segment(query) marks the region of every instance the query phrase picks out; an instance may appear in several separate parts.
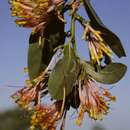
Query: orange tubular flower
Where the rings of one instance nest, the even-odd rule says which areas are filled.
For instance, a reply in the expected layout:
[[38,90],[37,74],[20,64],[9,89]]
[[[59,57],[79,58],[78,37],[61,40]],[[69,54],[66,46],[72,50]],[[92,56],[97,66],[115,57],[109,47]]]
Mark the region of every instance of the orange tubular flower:
[[108,90],[103,88],[99,86],[98,85],[92,78],[87,78],[89,79],[86,79],[83,83],[82,85],[80,81],[79,82],[79,91],[80,103],[81,101],[80,106],[80,110],[79,115],[77,120],[77,124],[80,125],[83,119],[84,113],[87,112],[88,112],[90,118],[94,119],[95,120],[101,120],[103,117],[103,115],[107,114],[109,109],[109,105],[108,107],[110,101],[112,101],[116,99],[114,96],[112,96]]
[[98,64],[99,65],[101,64],[101,60],[103,59],[105,55],[111,58],[112,58],[112,55],[113,53],[109,46],[105,42],[102,38],[101,36],[101,32],[92,28],[91,25],[88,24],[90,23],[86,24],[86,27],[82,38],[88,41],[88,46],[90,54],[90,57],[93,62]]
[[56,128],[56,122],[61,119],[62,115],[61,117],[61,110],[62,102],[60,101],[58,101],[53,104],[48,106],[46,105],[42,105],[42,106],[40,105],[36,106],[35,111],[34,109],[34,114],[33,114],[31,122],[32,126],[31,125],[30,130],[32,130],[36,128],[34,127],[39,128],[43,130],[47,129],[50,130],[55,130]]
[[13,94],[12,97],[15,101],[19,105],[24,108],[29,108],[30,105],[35,105],[40,104],[40,99],[42,96],[47,94],[46,91],[42,91],[45,90],[48,79],[48,74],[47,72],[43,72],[41,75],[33,80],[33,83],[30,83],[25,87]]
[[38,87],[24,87],[24,88],[18,91],[12,95],[12,98],[16,100],[14,101],[19,104],[17,105],[19,105],[24,108],[28,108],[29,106],[32,102],[37,103],[38,103],[40,99],[39,100],[40,93],[40,89],[39,91]]
[[13,16],[15,16],[19,18],[19,19],[16,20],[16,24],[18,24],[20,26],[29,28],[33,28],[34,32],[36,32],[40,30],[41,32],[42,33],[47,24],[50,19],[50,14],[49,16],[48,10],[50,10],[50,8],[54,5],[58,6],[59,4],[63,2],[62,0],[56,1],[56,0],[53,2],[50,0],[10,0],[12,15]]

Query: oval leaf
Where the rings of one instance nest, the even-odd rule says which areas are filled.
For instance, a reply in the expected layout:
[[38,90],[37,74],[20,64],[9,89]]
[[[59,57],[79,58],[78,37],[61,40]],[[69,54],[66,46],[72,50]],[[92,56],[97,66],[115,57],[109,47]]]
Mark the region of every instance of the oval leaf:
[[76,58],[74,52],[70,46],[68,45],[66,45],[64,51],[64,58],[57,63],[52,72],[50,75],[48,83],[48,89],[53,99],[55,99],[59,100],[63,99],[63,89],[65,86],[66,92],[66,96],[70,94],[73,88],[74,83],[76,82],[79,71],[79,66],[76,60]]
[[[35,43],[33,43],[29,44],[28,55],[28,71],[30,80],[32,80],[38,76],[41,71],[41,70],[46,68],[46,66],[42,61],[42,53],[43,49],[41,45],[40,47],[38,42]],[[31,36],[32,38],[32,35]]]
[[52,18],[52,19],[50,23],[47,26],[44,31],[44,32],[41,45],[39,45],[39,38],[41,34],[39,33],[41,32],[34,33],[36,34],[31,34],[29,41],[28,57],[28,61],[29,77],[32,80],[37,77],[40,73],[40,72],[44,70],[49,63],[54,53],[53,49],[58,46],[62,44],[64,44],[65,39],[64,32],[64,23],[60,21],[57,17]]
[[86,73],[92,76],[92,78],[101,83],[108,84],[113,84],[117,82],[122,79],[126,72],[127,68],[124,64],[120,63],[112,63],[108,65],[102,69],[97,72],[95,70],[93,66],[88,63],[84,62],[83,61],[83,66],[86,71]]

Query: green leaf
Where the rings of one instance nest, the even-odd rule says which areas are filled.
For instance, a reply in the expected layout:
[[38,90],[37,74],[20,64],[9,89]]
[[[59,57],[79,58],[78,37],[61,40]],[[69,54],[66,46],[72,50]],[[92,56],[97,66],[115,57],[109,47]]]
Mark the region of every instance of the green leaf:
[[29,76],[30,80],[32,80],[37,77],[40,73],[40,72],[44,70],[49,63],[54,53],[53,49],[62,44],[64,44],[65,40],[64,29],[64,23],[60,21],[57,17],[52,18],[52,19],[50,23],[47,26],[44,31],[43,38],[42,36],[42,41],[41,45],[39,45],[39,41],[40,35],[41,37],[40,31],[36,33],[30,35],[29,43],[28,56],[28,64]]
[[91,75],[92,77],[92,78],[101,83],[108,84],[113,84],[117,82],[122,79],[126,72],[127,68],[124,64],[120,63],[111,63],[97,72],[95,71],[94,67],[90,64],[84,61],[82,62],[83,64],[83,66],[87,74]]
[[[32,80],[38,76],[41,71],[41,70],[46,68],[46,66],[42,61],[42,56],[43,46],[39,46],[39,43],[38,42],[29,44],[28,55],[28,67],[30,80]],[[44,40],[43,43],[44,45]]]
[[90,2],[90,0],[83,0],[85,7],[85,9],[91,21],[90,22],[91,26],[96,30],[100,30],[102,33],[101,35],[104,40],[109,46],[113,51],[119,58],[123,56],[126,56],[125,51],[120,40],[112,31],[107,28],[106,27],[96,13],[92,6]]
[[77,62],[77,58],[76,58],[74,50],[71,48],[69,44],[68,44],[66,45],[65,46],[64,51],[64,55],[63,59],[58,62],[54,68],[51,74],[50,75],[48,83],[48,89],[53,99],[55,99],[59,100],[63,99],[63,89],[65,86],[66,92],[66,96],[70,94],[73,88],[73,86],[76,81],[79,71],[79,66]]
[[99,28],[99,24],[100,26],[104,26],[103,22],[101,20],[94,9],[93,8],[90,2],[90,0],[83,0],[83,1],[85,8],[86,12],[88,15],[91,21],[91,23],[92,23],[94,28]]

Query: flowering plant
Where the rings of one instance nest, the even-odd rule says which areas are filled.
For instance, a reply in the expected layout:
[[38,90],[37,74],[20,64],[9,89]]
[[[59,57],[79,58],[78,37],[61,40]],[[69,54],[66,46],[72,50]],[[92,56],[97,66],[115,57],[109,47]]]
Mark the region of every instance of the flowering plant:
[[[43,130],[46,129],[51,130],[55,130],[58,122],[61,121],[61,130],[64,129],[67,111],[69,111],[71,107],[77,110],[77,115],[76,124],[80,126],[84,117],[84,113],[88,113],[89,117],[95,120],[101,120],[108,113],[110,108],[109,103],[116,100],[116,97],[111,94],[108,89],[102,86],[102,84],[113,84],[119,81],[124,75],[127,69],[127,68],[124,64],[115,62],[113,59],[114,54],[120,58],[126,55],[121,42],[119,38],[111,31],[105,26],[97,15],[94,9],[91,4],[90,0],[74,0],[70,1],[58,0],[10,0],[12,15],[18,17],[16,24],[20,26],[28,28],[32,28],[32,32],[29,39],[28,58],[28,68],[25,70],[28,72],[29,78],[25,87],[13,94],[12,97],[19,106],[23,108],[28,110],[31,114],[31,125],[30,130],[34,130],[36,128]],[[76,22],[79,22],[83,28],[83,32],[82,39],[88,44],[89,60],[85,60],[80,57],[77,52],[77,47],[75,35],[76,30],[75,25]],[[79,9],[83,5],[88,16],[89,20],[87,20],[79,14]],[[71,20],[70,22],[65,20],[64,15],[68,11],[70,11],[69,16]],[[70,23],[70,28],[66,33],[65,28],[66,23]],[[45,99],[46,95],[50,97],[50,102],[45,103]]]

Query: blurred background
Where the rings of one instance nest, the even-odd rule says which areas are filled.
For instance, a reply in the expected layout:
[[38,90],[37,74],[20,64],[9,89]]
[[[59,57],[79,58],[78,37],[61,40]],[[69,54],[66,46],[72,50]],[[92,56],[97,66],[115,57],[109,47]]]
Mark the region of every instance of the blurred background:
[[[15,18],[10,17],[10,7],[7,0],[0,0],[0,130],[27,130],[29,125],[28,117],[25,117],[26,113],[21,110],[17,108],[15,104],[9,96],[19,89],[25,85],[25,81],[28,77],[24,73],[24,69],[27,65],[27,60],[28,38],[31,30],[17,27],[14,22]],[[130,117],[130,76],[130,72],[129,68],[130,64],[130,0],[92,0],[92,3],[98,14],[101,18],[106,26],[116,33],[120,38],[126,51],[127,57],[125,58],[118,59],[115,57],[116,61],[124,63],[128,66],[128,70],[124,78],[118,83],[113,85],[114,86],[111,91],[113,95],[117,96],[117,101],[111,105],[111,109],[109,114],[101,121],[94,121],[88,118],[87,113],[81,127],[76,126],[74,121],[75,117],[72,117],[72,112],[68,113],[68,118],[66,124],[66,130],[73,130],[71,129],[80,130],[78,129],[85,130],[130,130],[130,125],[129,121]],[[78,51],[81,57],[88,58],[87,51],[87,45],[77,37]],[[80,37],[83,31],[78,28],[78,32],[76,35]],[[85,15],[82,7],[80,13],[83,15]]]

